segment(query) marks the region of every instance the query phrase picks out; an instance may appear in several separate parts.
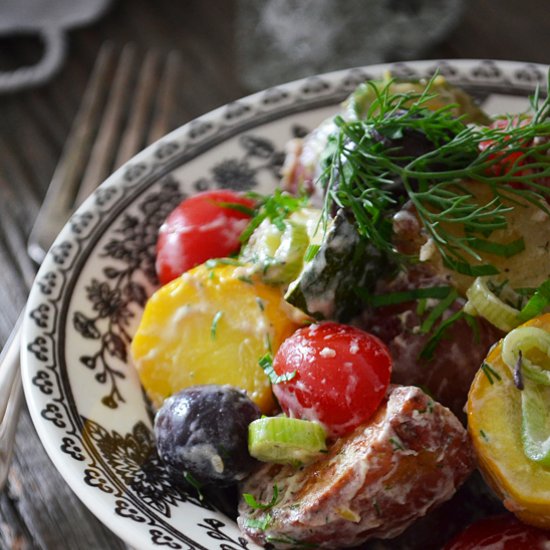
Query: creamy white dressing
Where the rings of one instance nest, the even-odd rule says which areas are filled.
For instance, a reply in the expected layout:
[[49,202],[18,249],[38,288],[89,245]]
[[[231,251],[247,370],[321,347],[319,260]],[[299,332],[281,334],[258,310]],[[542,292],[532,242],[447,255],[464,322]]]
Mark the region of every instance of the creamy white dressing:
[[[319,478],[304,496],[302,489],[316,474],[315,464],[302,471],[286,467],[273,477],[267,473],[270,467],[266,467],[266,476],[259,472],[246,481],[243,490],[261,497],[263,501],[270,500],[269,492],[274,483],[278,485],[280,502],[269,511],[274,521],[265,531],[264,536],[285,536],[301,540],[305,536],[318,536],[327,542],[319,544],[322,549],[359,544],[365,533],[386,538],[396,537],[412,522],[426,514],[434,505],[450,498],[456,489],[456,470],[447,463],[449,438],[467,439],[464,429],[448,410],[433,402],[417,388],[400,387],[392,390],[385,414],[385,421],[369,425],[327,458],[330,466],[323,465],[320,471],[330,471],[330,478]],[[402,458],[418,453],[397,436],[395,428],[412,424],[425,435],[426,450],[435,454],[436,461],[441,462],[440,475],[435,482],[425,483],[422,476],[413,475],[403,478],[399,469]],[[260,515],[241,505],[239,523],[246,532],[244,517]],[[385,506],[400,506],[402,511],[390,516],[384,515]],[[456,445],[453,452],[463,453],[463,445]],[[463,477],[467,474],[472,465],[464,465]],[[406,403],[414,403],[414,410],[410,411]],[[401,440],[402,448],[393,446]],[[419,407],[424,407],[427,412],[420,412]],[[415,507],[410,507],[409,502],[415,502]],[[410,444],[417,444],[413,437]],[[419,501],[418,491],[423,495]]]
[[336,356],[336,351],[333,349],[329,347],[325,347],[320,350],[319,355],[324,358],[332,358]]

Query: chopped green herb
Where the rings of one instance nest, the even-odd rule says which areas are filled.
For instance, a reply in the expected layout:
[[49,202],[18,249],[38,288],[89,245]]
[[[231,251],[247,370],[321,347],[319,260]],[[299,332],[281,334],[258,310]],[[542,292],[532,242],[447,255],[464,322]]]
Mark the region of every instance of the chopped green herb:
[[265,531],[269,528],[271,524],[273,519],[271,515],[268,513],[259,519],[249,518],[248,517],[245,521],[246,528],[257,529],[261,531]]
[[462,310],[456,312],[440,323],[430,336],[420,353],[420,357],[424,359],[432,359],[436,348],[445,335],[450,326],[466,315]]
[[475,344],[480,344],[480,328],[479,323],[477,318],[463,311],[463,317],[472,331]]
[[223,313],[223,311],[217,311],[212,321],[210,333],[212,339],[214,340],[216,337],[217,327],[221,317],[222,317]]
[[489,440],[488,436],[486,434],[483,430],[479,430],[480,435],[484,441],[488,442]]
[[406,450],[406,449],[400,439],[396,437],[392,437],[391,439],[390,437],[390,442],[391,442],[394,448],[394,450]]
[[259,364],[269,378],[272,384],[276,384],[288,381],[292,379],[296,376],[297,372],[295,371],[288,373],[280,375],[277,374],[273,367],[273,362],[271,354],[267,353],[259,359]]
[[183,475],[184,480],[196,490],[198,494],[199,500],[204,500],[204,496],[202,492],[202,487],[200,483],[190,472],[184,470]]
[[472,249],[493,254],[499,256],[507,258],[511,257],[525,250],[525,243],[523,237],[509,243],[498,243],[476,238],[470,238],[470,245]]
[[416,309],[416,313],[418,316],[422,316],[426,312],[428,301],[426,298],[422,298],[418,300],[417,308]]
[[309,244],[305,252],[303,260],[305,261],[303,262],[308,262],[312,260],[314,258],[321,247],[319,244]]
[[253,495],[249,493],[245,493],[242,495],[245,501],[251,508],[256,509],[267,510],[273,507],[277,502],[279,497],[279,493],[278,486],[274,484],[273,488],[273,492],[271,500],[267,503],[261,503],[257,501]]
[[485,375],[488,379],[491,385],[493,385],[495,380],[500,381],[501,381],[501,377],[487,362],[483,362],[481,366],[481,368]]
[[257,296],[256,301],[258,305],[260,310],[263,311],[265,310],[265,304],[263,300]]
[[375,510],[378,517],[381,517],[382,515],[380,507],[377,501],[375,499],[373,502],[373,506]]
[[448,297],[452,289],[450,286],[441,286],[437,287],[412,289],[407,291],[402,291],[370,296],[369,302],[373,307],[377,307],[402,303],[417,300],[429,298],[439,299],[443,299]]
[[425,408],[417,411],[421,414],[430,413],[430,414],[433,412],[434,408],[434,401],[430,399],[427,404]]
[[256,209],[248,207],[243,204],[239,203],[226,202],[220,201],[214,201],[217,205],[223,208],[227,208],[244,214],[248,216],[252,217],[256,214]]
[[432,310],[426,319],[422,323],[420,328],[420,332],[427,333],[431,331],[434,325],[437,321],[447,310],[455,301],[458,297],[458,293],[456,289],[448,287],[446,295]]

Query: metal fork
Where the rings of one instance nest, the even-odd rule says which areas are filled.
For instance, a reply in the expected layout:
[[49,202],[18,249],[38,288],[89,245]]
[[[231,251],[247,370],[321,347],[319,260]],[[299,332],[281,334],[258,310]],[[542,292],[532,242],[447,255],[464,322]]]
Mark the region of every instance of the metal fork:
[[[179,60],[177,53],[172,51],[165,59],[158,52],[150,51],[141,60],[135,45],[126,45],[120,55],[112,44],[105,44],[100,51],[78,112],[27,243],[28,254],[38,267],[61,228],[78,205],[113,171],[146,145],[159,138],[175,125],[174,112]],[[0,489],[4,487],[10,466],[22,397],[19,357],[23,311],[0,355]]]

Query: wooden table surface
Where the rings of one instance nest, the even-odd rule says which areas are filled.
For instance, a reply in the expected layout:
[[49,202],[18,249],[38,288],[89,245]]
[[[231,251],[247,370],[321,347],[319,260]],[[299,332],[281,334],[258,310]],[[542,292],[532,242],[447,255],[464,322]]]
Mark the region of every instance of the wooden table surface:
[[[99,48],[108,39],[118,46],[133,41],[142,51],[153,46],[163,52],[178,50],[181,55],[177,105],[172,122],[174,127],[248,92],[239,82],[235,59],[234,24],[236,5],[234,0],[188,0],[184,2],[169,0],[119,0],[98,22],[70,33],[68,57],[59,74],[47,84],[32,90],[0,96],[0,345],[5,342],[24,303],[35,269],[27,258],[25,243],[59,157]],[[25,409],[19,421],[15,455],[6,490],[0,496],[0,549],[121,549],[127,547],[94,517],[78,500],[49,461],[34,430],[28,413]],[[550,12],[547,0],[470,0],[454,32],[424,53],[425,58],[493,58],[550,63]],[[20,38],[0,41],[0,70],[34,62],[39,56],[39,42]]]

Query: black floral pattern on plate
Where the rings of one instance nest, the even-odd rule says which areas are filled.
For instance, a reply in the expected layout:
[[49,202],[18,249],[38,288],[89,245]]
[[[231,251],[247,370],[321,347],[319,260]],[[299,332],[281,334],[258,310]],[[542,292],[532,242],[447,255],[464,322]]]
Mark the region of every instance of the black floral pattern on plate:
[[168,214],[184,197],[176,182],[168,177],[160,190],[147,196],[139,205],[137,215],[125,213],[113,234],[115,234],[105,246],[100,256],[116,260],[116,264],[110,265],[103,268],[104,279],[93,278],[86,287],[87,297],[91,307],[91,312],[75,311],[72,321],[74,327],[85,339],[98,341],[95,353],[80,356],[80,362],[95,373],[95,381],[107,387],[107,392],[102,398],[102,402],[105,406],[114,409],[125,400],[116,381],[126,377],[121,369],[114,366],[115,359],[126,364],[131,336],[127,330],[131,320],[135,315],[136,308],[142,309],[147,299],[147,291],[137,276],[139,272],[152,287],[157,284],[154,262],[154,249],[157,237],[158,229]]
[[[101,400],[105,406],[115,410],[125,399],[117,382],[125,378],[124,368],[115,365],[128,362],[128,349],[132,337],[128,330],[131,321],[139,310],[145,306],[148,294],[144,284],[138,280],[140,273],[152,288],[158,284],[154,262],[156,241],[159,228],[169,213],[185,196],[177,182],[171,177],[167,177],[158,191],[148,194],[139,202],[137,214],[125,213],[113,231],[114,235],[103,248],[100,257],[112,259],[114,263],[103,268],[102,273],[104,278],[92,278],[86,286],[87,299],[91,307],[88,311],[75,311],[72,320],[73,326],[84,339],[97,341],[96,352],[80,356],[80,362],[94,373],[95,380],[107,388]],[[257,173],[266,170],[277,176],[284,157],[269,140],[245,133],[238,141],[245,153],[239,158],[230,158],[212,166],[210,177],[197,180],[193,186],[198,190],[210,189],[210,181],[216,187],[249,191],[257,186]],[[142,166],[140,170],[145,173],[146,168]]]
[[[142,422],[136,423],[131,432],[123,435],[116,432],[107,430],[92,420],[83,418],[84,426],[84,438],[88,437],[94,442],[102,457],[116,475],[117,479],[124,483],[141,500],[164,517],[171,517],[171,506],[176,506],[178,502],[189,502],[207,510],[215,509],[197,493],[193,488],[185,487],[175,484],[173,475],[161,462],[156,452],[152,431]],[[89,481],[96,486],[99,484],[97,476],[90,475]],[[108,487],[108,482],[102,479],[103,491]]]

